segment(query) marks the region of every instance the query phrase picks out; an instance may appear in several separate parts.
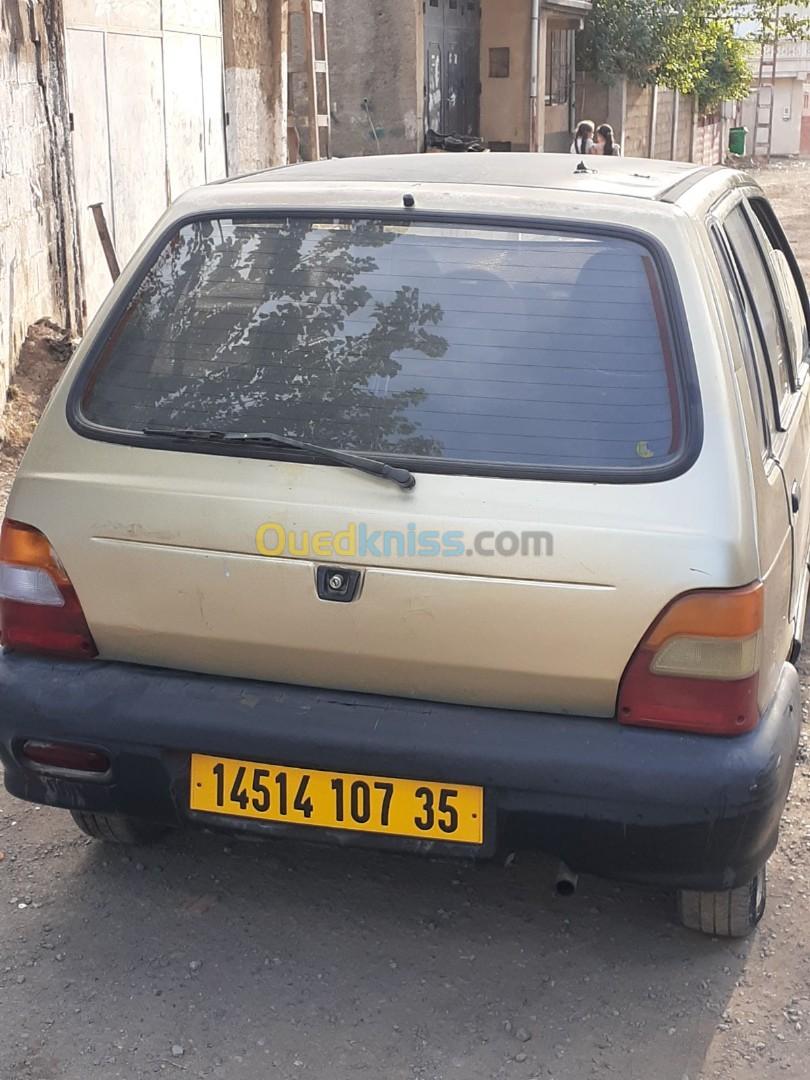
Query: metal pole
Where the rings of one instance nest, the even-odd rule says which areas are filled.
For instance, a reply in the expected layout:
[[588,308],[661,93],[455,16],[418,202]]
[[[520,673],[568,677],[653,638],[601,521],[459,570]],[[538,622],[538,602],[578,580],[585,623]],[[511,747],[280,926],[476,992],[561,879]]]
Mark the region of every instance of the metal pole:
[[113,282],[120,276],[120,268],[115,250],[106,221],[102,203],[96,203],[89,207],[92,212],[102,247]]
[[530,98],[530,150],[536,153],[539,149],[538,126],[539,111],[538,96],[540,23],[540,0],[532,0],[530,44],[531,52]]

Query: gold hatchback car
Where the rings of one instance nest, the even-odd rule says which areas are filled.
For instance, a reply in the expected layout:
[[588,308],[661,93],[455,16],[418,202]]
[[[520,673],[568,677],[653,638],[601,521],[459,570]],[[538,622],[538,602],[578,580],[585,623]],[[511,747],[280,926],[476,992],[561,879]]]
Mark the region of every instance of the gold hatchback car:
[[14,486],[0,544],[2,631],[0,745],[8,791],[21,798],[70,810],[81,829],[97,839],[142,843],[170,827],[195,826],[475,858],[531,847],[561,858],[561,889],[580,871],[677,890],[683,923],[712,934],[745,935],[765,907],[765,872],[793,774],[801,717],[795,661],[804,626],[810,532],[807,295],[792,252],[763,192],[743,173],[662,162],[498,154],[379,158],[306,164],[231,180],[188,193],[171,207],[116,284],[72,361],[31,443]]

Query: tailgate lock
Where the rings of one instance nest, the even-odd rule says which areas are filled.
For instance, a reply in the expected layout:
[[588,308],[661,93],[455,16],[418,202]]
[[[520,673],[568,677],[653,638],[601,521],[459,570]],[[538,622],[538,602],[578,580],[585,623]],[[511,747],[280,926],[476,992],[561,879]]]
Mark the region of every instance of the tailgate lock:
[[351,602],[357,596],[361,579],[361,572],[357,570],[331,566],[321,566],[316,568],[316,584],[318,597],[323,600],[345,603]]

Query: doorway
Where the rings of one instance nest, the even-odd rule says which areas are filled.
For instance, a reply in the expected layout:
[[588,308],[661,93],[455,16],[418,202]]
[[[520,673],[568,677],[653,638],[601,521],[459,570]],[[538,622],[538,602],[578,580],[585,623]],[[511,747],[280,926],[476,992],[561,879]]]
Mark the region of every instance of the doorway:
[[444,134],[477,135],[479,125],[480,69],[479,71],[481,0],[424,0],[425,76],[425,115],[427,128]]

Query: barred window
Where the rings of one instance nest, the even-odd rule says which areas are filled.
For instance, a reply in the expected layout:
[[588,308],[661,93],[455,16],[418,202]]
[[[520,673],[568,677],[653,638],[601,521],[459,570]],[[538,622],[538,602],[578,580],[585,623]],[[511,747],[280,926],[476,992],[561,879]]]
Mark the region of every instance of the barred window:
[[575,31],[564,29],[550,29],[548,35],[546,73],[546,88],[545,101],[546,105],[565,105],[569,103],[572,77],[572,59],[574,36]]

